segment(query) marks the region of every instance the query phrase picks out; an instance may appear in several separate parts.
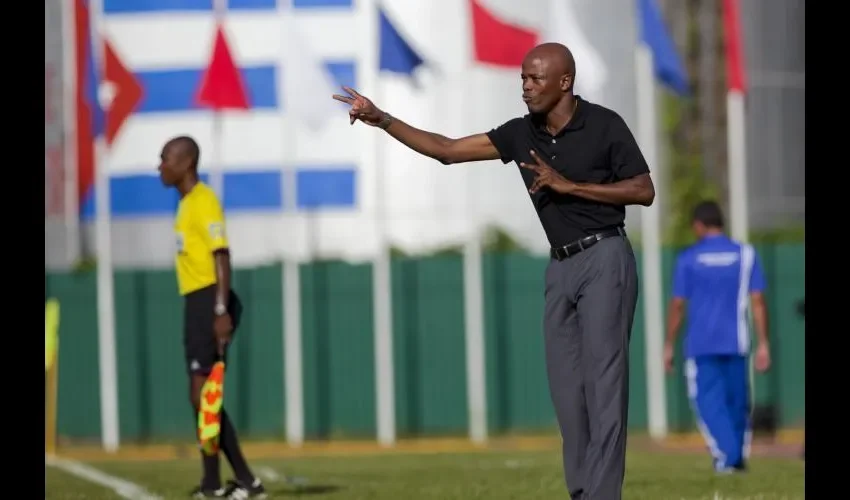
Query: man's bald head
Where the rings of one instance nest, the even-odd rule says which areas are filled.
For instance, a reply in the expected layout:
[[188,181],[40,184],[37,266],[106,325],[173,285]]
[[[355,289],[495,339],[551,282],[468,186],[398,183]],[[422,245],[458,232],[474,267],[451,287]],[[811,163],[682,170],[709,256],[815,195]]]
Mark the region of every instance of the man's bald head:
[[197,142],[192,138],[188,136],[179,136],[168,141],[164,148],[173,154],[182,158],[188,158],[191,162],[193,168],[197,170],[200,152]]
[[171,139],[164,144],[160,157],[161,161],[159,168],[161,180],[167,186],[179,186],[184,185],[187,178],[191,180],[197,181],[199,156],[200,155],[198,143],[189,136],[180,136]]
[[561,112],[572,113],[573,101],[568,97],[572,94],[575,76],[575,62],[569,49],[561,43],[545,43],[535,47],[527,53],[522,64],[523,98],[531,113],[539,115],[545,115],[556,109],[563,108]]
[[566,74],[574,79],[576,71],[575,65],[575,61],[571,52],[565,45],[558,43],[543,43],[530,50],[525,57],[525,61],[530,61],[534,59],[539,59],[545,62],[548,70],[556,74]]

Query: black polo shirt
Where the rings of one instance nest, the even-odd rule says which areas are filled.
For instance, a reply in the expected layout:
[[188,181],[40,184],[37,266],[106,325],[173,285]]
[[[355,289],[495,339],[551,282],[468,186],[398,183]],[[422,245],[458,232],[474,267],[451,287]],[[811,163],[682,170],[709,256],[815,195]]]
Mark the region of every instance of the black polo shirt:
[[[576,97],[578,101],[574,115],[566,127],[553,136],[546,130],[545,121],[529,114],[509,121],[487,133],[489,138],[501,156],[502,163],[516,162],[527,189],[532,185],[536,173],[518,166],[520,162],[532,164],[531,149],[566,178],[574,182],[604,184],[617,182],[649,172],[649,168],[631,132],[623,119],[615,111]],[[559,247],[599,231],[624,226],[625,206],[597,202],[570,195],[560,195],[545,188],[530,196],[552,247]]]

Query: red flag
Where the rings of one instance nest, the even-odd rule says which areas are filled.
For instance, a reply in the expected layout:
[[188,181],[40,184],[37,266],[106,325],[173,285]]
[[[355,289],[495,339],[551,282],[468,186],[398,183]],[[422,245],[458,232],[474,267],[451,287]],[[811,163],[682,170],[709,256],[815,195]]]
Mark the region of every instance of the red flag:
[[143,92],[142,86],[136,77],[125,67],[108,40],[104,40],[104,79],[113,86],[115,94],[106,111],[105,127],[107,144],[111,145],[127,118],[131,115],[142,100]]
[[727,75],[727,83],[729,91],[736,91],[745,92],[746,86],[746,76],[744,58],[744,50],[741,29],[739,4],[738,0],[723,0],[723,20],[725,35]]
[[537,32],[502,21],[482,5],[479,0],[470,0],[472,17],[474,44],[474,52],[476,61],[504,67],[520,67],[525,54],[537,44],[538,37]]
[[223,27],[220,23],[217,27],[212,56],[210,63],[202,78],[200,87],[196,97],[197,105],[219,109],[249,109],[247,94],[241,73],[236,66],[224,33]]
[[[108,145],[113,143],[125,121],[135,110],[143,99],[143,88],[136,76],[128,70],[108,40],[96,37],[99,41],[92,41],[92,29],[88,4],[87,0],[76,0],[74,13],[75,45],[75,80],[77,170],[79,205],[83,206],[91,192],[94,183],[95,173],[94,145],[96,138],[104,134]],[[109,84],[113,94],[112,99],[103,110],[97,98],[103,82]],[[95,44],[103,50],[103,71],[97,71],[96,65]]]

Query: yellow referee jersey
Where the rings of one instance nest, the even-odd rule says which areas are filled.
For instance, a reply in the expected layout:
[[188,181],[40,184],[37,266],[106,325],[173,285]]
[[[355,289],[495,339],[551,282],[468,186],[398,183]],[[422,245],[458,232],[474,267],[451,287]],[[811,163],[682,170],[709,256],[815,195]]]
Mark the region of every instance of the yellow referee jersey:
[[199,182],[181,200],[178,206],[174,228],[177,244],[176,269],[179,293],[184,295],[214,284],[217,282],[213,252],[228,247],[223,210],[213,190],[206,184]]

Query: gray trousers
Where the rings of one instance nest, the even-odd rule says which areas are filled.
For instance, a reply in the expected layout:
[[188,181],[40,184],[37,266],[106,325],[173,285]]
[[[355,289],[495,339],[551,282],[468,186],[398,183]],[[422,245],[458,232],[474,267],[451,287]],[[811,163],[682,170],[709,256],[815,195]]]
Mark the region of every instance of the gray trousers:
[[620,500],[624,480],[629,391],[629,343],[638,294],[638,282],[635,257],[627,237],[612,237],[600,241],[590,248],[562,261],[551,260],[546,271],[544,332],[546,361],[550,392],[563,439],[563,467],[568,490],[573,499],[592,500]]

